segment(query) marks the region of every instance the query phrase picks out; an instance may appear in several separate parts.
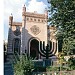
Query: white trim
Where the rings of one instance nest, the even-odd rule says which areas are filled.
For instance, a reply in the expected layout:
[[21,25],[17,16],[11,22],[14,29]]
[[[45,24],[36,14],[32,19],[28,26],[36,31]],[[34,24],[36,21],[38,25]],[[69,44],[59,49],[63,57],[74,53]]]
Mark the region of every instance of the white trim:
[[35,39],[36,40],[38,40],[38,42],[41,40],[36,37],[31,37],[33,38],[30,38],[28,43],[29,45],[28,44],[29,49],[28,53],[30,57],[30,45],[31,41]]

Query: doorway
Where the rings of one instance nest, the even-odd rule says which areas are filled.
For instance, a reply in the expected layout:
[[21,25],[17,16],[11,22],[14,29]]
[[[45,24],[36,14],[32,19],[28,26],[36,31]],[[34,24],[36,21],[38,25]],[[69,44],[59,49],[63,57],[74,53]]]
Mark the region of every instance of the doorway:
[[33,39],[32,41],[31,39],[30,46],[30,57],[32,57],[34,59],[39,59],[39,51],[38,53],[39,47],[39,41],[35,39]]

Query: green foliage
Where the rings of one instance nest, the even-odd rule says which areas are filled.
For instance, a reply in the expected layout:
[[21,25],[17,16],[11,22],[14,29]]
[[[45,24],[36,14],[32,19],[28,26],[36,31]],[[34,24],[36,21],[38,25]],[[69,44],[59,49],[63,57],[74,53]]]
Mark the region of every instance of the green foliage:
[[68,38],[67,39],[65,38],[63,39],[64,43],[63,41],[63,47],[62,51],[63,51],[65,55],[70,55],[75,54],[74,49],[75,51],[74,43],[75,45],[75,40],[72,40]]
[[58,71],[59,69],[59,67],[56,67],[50,66],[45,69],[48,71]]
[[[50,66],[45,69],[48,71],[60,71],[60,67],[59,67]],[[69,70],[69,68],[67,67],[61,66],[61,71]]]
[[[31,58],[27,57],[27,55],[19,55],[19,58],[17,59],[17,58],[15,58],[16,61],[14,62],[13,67],[14,67],[14,75],[28,75],[31,74],[32,71],[34,70],[34,65]],[[16,56],[15,57],[16,57]]]
[[58,61],[62,66],[63,62],[66,62],[64,58],[64,53],[63,52],[59,52],[58,57]]
[[75,0],[48,0],[51,2],[48,2],[52,5],[49,7],[50,18],[49,16],[50,25],[55,25],[57,29],[57,39],[59,39],[63,40],[62,43],[62,49],[65,54],[66,55],[70,55],[70,53],[73,54],[75,49],[75,34],[74,36],[75,32]]
[[68,61],[68,65],[70,69],[71,70],[75,70],[75,58],[74,57],[70,57]]
[[24,70],[19,70],[21,71],[17,71],[13,74],[16,75],[24,75]]

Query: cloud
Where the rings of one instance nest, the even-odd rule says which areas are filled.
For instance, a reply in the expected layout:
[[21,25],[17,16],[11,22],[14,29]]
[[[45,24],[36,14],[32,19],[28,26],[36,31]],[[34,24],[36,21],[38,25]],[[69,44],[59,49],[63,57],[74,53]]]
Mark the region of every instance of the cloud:
[[44,13],[44,11],[47,6],[48,5],[46,5],[41,1],[42,2],[37,2],[37,0],[32,0],[28,2],[28,4],[27,11],[32,12],[37,11],[39,13]]

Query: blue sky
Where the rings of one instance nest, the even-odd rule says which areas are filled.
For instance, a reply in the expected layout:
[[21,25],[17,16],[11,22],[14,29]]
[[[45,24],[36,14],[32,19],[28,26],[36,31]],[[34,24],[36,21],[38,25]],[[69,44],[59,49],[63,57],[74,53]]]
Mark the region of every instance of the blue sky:
[[47,8],[48,2],[47,4],[47,0],[7,0],[9,1],[5,0],[4,1],[4,40],[7,40],[8,38],[9,22],[9,17],[12,12],[15,23],[16,22],[21,22],[22,20],[22,8],[25,3],[26,6],[26,11],[31,12],[37,11],[39,13],[44,13],[45,8]]

